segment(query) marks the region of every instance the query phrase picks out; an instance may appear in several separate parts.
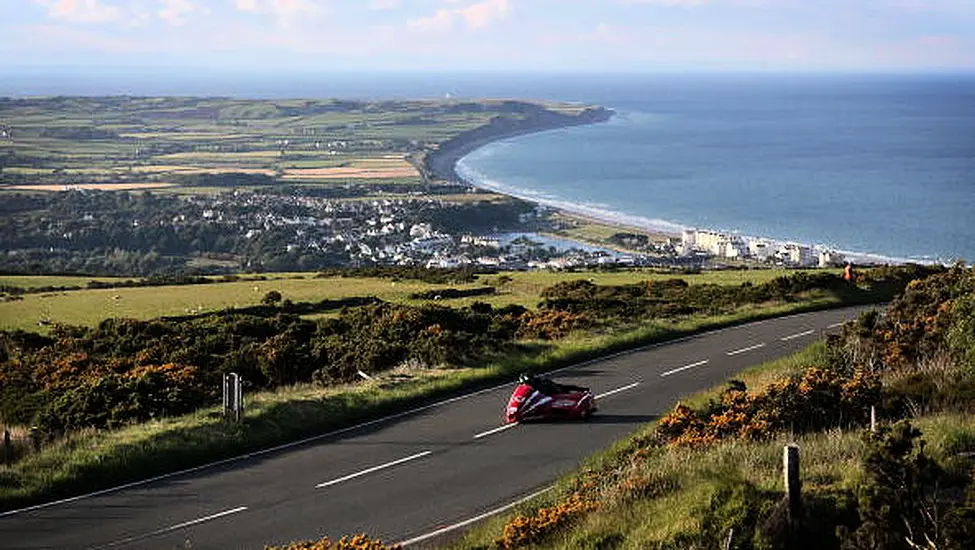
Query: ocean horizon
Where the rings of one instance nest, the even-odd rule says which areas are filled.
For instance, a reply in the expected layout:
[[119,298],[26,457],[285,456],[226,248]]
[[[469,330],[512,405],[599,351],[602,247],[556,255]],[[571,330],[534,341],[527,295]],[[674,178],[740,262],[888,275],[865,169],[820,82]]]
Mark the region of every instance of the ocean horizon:
[[943,263],[975,259],[975,231],[967,218],[975,209],[975,77],[890,76],[760,77],[699,76],[663,77],[604,90],[589,100],[618,112],[608,123],[555,130],[493,142],[472,152],[458,162],[457,173],[474,185],[625,226],[675,234],[685,229],[704,229],[779,242],[793,242],[839,251],[856,261]]
[[773,240],[818,245],[876,261],[948,262],[975,259],[975,230],[966,220],[975,207],[975,75],[947,73],[904,74],[802,73],[645,73],[635,74],[371,73],[252,75],[70,70],[37,70],[1,70],[0,96],[59,95],[180,95],[255,98],[356,98],[363,99],[452,98],[463,99],[504,98],[565,101],[601,105],[618,112],[609,122],[543,132],[494,142],[467,154],[458,165],[458,172],[475,185],[628,226],[675,233],[685,228],[701,228]]

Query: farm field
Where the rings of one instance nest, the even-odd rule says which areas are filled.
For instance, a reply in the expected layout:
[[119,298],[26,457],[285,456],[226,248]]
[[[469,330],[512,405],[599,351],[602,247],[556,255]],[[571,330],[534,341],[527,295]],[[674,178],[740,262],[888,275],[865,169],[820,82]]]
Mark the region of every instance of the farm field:
[[[332,184],[339,182],[381,183],[392,179],[418,183],[423,179],[410,157],[464,131],[484,125],[497,116],[521,117],[502,101],[418,101],[246,100],[211,98],[54,97],[5,100],[1,106],[9,133],[0,143],[8,152],[0,178],[0,189],[50,191],[72,188],[133,189],[186,184],[189,176],[204,174],[259,174],[289,182]],[[565,114],[577,114],[578,106],[552,104],[544,106]]]
[[[692,284],[739,285],[746,282],[759,284],[790,272],[783,269],[741,271],[714,271],[688,275],[639,270],[612,272],[512,272],[480,276],[476,282],[456,285],[437,285],[417,281],[374,278],[316,278],[314,273],[289,273],[269,274],[233,282],[217,282],[213,284],[70,290],[24,294],[21,299],[0,302],[0,330],[44,331],[38,322],[86,326],[94,326],[107,318],[128,318],[145,320],[163,316],[181,316],[258,305],[267,292],[275,291],[294,303],[374,296],[388,302],[417,304],[430,301],[410,299],[411,294],[444,288],[469,289],[490,285],[497,288],[497,294],[442,301],[446,305],[459,308],[480,300],[498,308],[512,303],[535,308],[543,290],[559,282],[585,279],[600,285],[616,285],[637,283],[642,281],[681,278]],[[1,276],[0,285],[29,289],[50,286],[84,286],[91,280],[122,282],[121,278]]]

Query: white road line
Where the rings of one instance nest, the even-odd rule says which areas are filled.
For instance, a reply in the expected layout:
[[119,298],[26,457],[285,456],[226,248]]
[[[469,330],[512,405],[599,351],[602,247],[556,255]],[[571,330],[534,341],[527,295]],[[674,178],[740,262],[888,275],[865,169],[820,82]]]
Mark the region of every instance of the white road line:
[[322,488],[340,483],[381,470],[432,454],[429,450],[387,463],[383,464],[355,473],[349,475],[316,485],[316,488]]
[[639,385],[641,383],[637,382],[609,391],[603,393],[595,396],[597,400],[608,396],[624,391],[631,389]]
[[809,330],[803,332],[780,338],[781,341],[786,341],[798,338],[812,334],[816,331],[814,330]]
[[671,370],[660,374],[661,377],[665,377],[679,372],[700,366],[707,364],[710,360],[704,360],[688,365]]
[[844,325],[846,323],[844,322],[838,322],[840,323],[835,323],[827,326],[827,329],[831,329],[840,327]]
[[145,534],[124,539],[94,548],[108,548],[122,545],[158,535],[174,531],[202,523],[247,510],[247,507],[242,506],[237,508],[232,509],[167,527]]
[[474,435],[474,439],[478,439],[484,437],[507,430],[514,427],[518,425],[518,423],[511,423]]
[[751,346],[732,351],[727,352],[725,355],[732,356],[762,348],[767,344],[761,343]]
[[501,513],[518,505],[554,489],[556,487],[552,486],[538,491],[509,504],[474,517],[448,526],[442,527],[429,533],[396,543],[399,546],[407,546],[421,542],[477,522],[488,517]]

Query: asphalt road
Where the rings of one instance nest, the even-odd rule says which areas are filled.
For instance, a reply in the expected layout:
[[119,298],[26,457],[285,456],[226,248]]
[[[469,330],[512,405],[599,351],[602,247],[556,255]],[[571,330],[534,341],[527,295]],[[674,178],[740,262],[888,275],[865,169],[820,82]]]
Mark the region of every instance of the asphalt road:
[[262,548],[266,545],[364,532],[390,543],[413,541],[427,545],[437,539],[424,537],[505,506],[545,487],[587,457],[669,410],[679,397],[719,384],[744,368],[798,351],[857,315],[858,307],[797,315],[725,329],[560,370],[556,380],[593,387],[600,410],[590,421],[520,425],[500,430],[501,415],[513,384],[496,387],[293,447],[101,494],[0,515],[0,549],[75,548],[182,548],[205,549]]

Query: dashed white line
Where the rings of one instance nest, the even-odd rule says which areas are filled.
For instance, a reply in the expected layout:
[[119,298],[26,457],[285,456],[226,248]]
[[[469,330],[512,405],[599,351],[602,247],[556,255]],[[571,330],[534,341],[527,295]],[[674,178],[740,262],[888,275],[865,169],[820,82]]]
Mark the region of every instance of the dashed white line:
[[838,323],[834,323],[827,326],[827,329],[831,329],[840,327],[844,325],[846,323],[844,322],[840,322]]
[[707,364],[710,360],[703,360],[698,362],[671,370],[660,374],[661,377],[665,377],[686,370]]
[[403,458],[387,463],[372,467],[362,471],[351,474],[326,482],[316,485],[316,488],[322,488],[337,484],[384,469],[388,468],[432,454],[432,451],[428,450]]
[[531,494],[516,501],[482,514],[454,524],[440,528],[427,534],[422,535],[397,543],[396,546],[407,546],[421,542],[477,522],[488,517],[498,514],[547,492],[555,488],[555,486],[551,486]]
[[200,518],[174,525],[141,535],[127,538],[104,545],[96,548],[109,548],[126,544],[158,535],[174,531],[202,523],[247,510],[247,507],[242,506]]
[[736,350],[727,352],[725,355],[732,356],[744,353],[758,349],[763,348],[766,344],[764,343],[758,344]]
[[517,423],[511,423],[474,435],[474,439],[477,439],[498,433],[517,426]]
[[601,394],[595,396],[597,400],[617,393],[631,389],[639,385],[641,383],[637,382],[623,387],[608,391]]
[[816,330],[808,330],[803,332],[780,338],[781,341],[787,341],[798,338],[813,334]]

